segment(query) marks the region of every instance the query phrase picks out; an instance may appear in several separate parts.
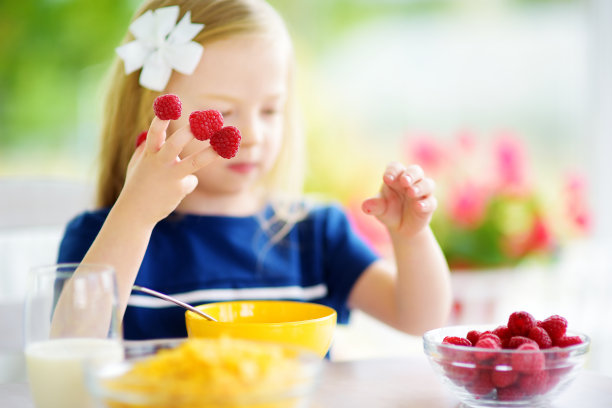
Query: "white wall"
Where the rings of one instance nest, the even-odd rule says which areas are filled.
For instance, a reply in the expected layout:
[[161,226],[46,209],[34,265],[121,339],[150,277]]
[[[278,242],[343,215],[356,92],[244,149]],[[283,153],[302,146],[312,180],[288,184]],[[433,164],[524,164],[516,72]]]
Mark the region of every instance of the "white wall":
[[596,221],[595,228],[596,237],[612,243],[612,1],[606,0],[590,0],[589,6],[590,32],[590,108],[591,137],[585,140],[589,147],[592,157],[590,164],[591,179],[593,183],[594,207]]

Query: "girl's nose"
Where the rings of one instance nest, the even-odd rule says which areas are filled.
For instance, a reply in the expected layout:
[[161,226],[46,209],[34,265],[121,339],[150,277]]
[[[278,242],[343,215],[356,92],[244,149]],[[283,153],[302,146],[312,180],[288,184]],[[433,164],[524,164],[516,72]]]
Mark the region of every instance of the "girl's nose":
[[262,129],[263,130],[261,122],[256,112],[249,112],[249,113],[241,117],[240,123],[238,127],[240,131],[242,139],[241,141],[241,145],[251,145],[259,143],[262,139],[263,135]]

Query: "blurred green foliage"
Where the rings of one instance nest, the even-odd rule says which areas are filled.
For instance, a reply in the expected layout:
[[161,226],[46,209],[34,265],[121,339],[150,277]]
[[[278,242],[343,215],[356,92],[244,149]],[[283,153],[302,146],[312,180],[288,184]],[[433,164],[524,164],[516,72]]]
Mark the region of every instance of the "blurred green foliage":
[[75,1],[49,0],[19,0],[0,2],[0,102],[0,148],[5,149],[12,146],[40,144],[50,147],[60,144],[76,126],[78,103],[88,103],[79,98],[80,89],[91,76],[87,74],[87,69],[103,73],[115,47],[125,33],[128,22],[136,6],[136,1],[117,0]]

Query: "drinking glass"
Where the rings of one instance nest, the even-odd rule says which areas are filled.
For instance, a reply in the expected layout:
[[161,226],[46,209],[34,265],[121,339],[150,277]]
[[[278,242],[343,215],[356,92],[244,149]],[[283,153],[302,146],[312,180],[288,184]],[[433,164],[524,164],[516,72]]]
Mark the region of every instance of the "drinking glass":
[[122,338],[117,306],[118,300],[115,271],[112,266],[89,264],[56,264],[33,268],[29,277],[24,313],[24,331],[26,366],[31,391],[36,408],[86,408],[95,406],[84,385],[83,365],[88,360],[119,361],[123,358],[121,343]]

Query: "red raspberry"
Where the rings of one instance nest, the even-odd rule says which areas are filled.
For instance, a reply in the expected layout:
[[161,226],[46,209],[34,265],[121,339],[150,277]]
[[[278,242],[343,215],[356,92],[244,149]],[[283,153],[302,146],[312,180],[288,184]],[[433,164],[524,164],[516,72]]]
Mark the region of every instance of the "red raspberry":
[[558,339],[565,335],[568,323],[564,317],[557,315],[552,315],[540,323],[539,326],[546,330],[550,337],[553,343]]
[[510,349],[516,349],[521,345],[526,343],[531,344],[537,344],[535,341],[527,337],[521,336],[514,336],[509,339],[509,340],[507,344],[507,348]]
[[547,370],[548,374],[549,374],[548,379],[548,383],[546,389],[550,390],[555,387],[566,374],[567,372],[571,371],[572,367],[566,367],[562,369],[553,369]]
[[491,379],[494,385],[499,388],[507,387],[515,383],[519,375],[518,371],[513,370],[511,366],[511,358],[509,355],[505,355],[501,354],[495,359],[494,368],[491,375]]
[[[442,353],[442,360],[440,363],[449,377],[455,384],[463,386],[464,385],[472,382],[479,371],[475,367],[475,359],[470,347],[469,349],[463,347],[459,349],[452,347],[441,347],[439,351]],[[448,338],[444,338],[443,344],[450,344]],[[456,340],[449,340],[454,342]]]
[[443,339],[442,344],[448,344],[462,346],[472,346],[472,344],[468,339],[460,337],[452,336],[448,336]]
[[524,375],[520,377],[518,384],[523,391],[526,395],[531,396],[544,393],[548,391],[549,383],[549,375],[546,370],[542,370],[532,374]]
[[515,312],[510,315],[507,326],[512,334],[512,335],[517,336],[528,336],[530,329],[536,325],[536,320],[532,315],[527,312],[519,311],[520,312]]
[[464,361],[459,364],[455,365],[451,363],[441,363],[447,376],[451,381],[457,385],[462,386],[469,384],[473,382],[477,376],[479,371],[474,367],[466,366],[470,364],[470,361]]
[[[480,338],[475,345],[475,347],[493,350],[501,349],[500,344],[495,340],[491,338]],[[476,360],[480,361],[484,361],[489,359],[495,356],[496,352],[479,351],[475,351],[474,355],[475,355]]]
[[553,343],[549,335],[546,330],[541,327],[536,326],[531,329],[529,333],[528,338],[534,340],[538,345],[540,349],[546,349],[552,347]]
[[476,377],[473,382],[465,387],[469,392],[475,395],[479,396],[483,396],[489,394],[495,388],[493,383],[491,379],[491,369],[480,369]]
[[568,372],[573,370],[574,364],[567,360],[572,352],[558,346],[554,346],[547,350],[546,356],[547,360],[546,362],[547,370],[551,379],[554,377],[562,377]]
[[564,359],[568,357],[569,355],[567,351],[563,351],[560,347],[554,345],[548,350],[547,357],[549,360],[554,361],[560,359]]
[[182,109],[182,105],[180,100],[178,96],[173,94],[165,94],[167,95],[162,95],[156,98],[153,105],[154,112],[157,117],[162,120],[176,120],[180,118]]
[[516,384],[509,387],[501,388],[497,388],[497,399],[501,401],[514,401],[521,400],[525,394],[518,384]]
[[241,140],[241,136],[239,130],[233,126],[223,127],[223,128],[212,135],[210,139],[210,143],[213,149],[223,158],[229,159],[235,156],[239,148]]
[[544,369],[545,363],[545,357],[543,353],[539,352],[539,347],[535,344],[523,344],[516,349],[521,352],[513,353],[511,359],[512,368],[523,373],[532,373]]
[[464,346],[454,347],[456,346],[445,342],[445,346],[453,346],[451,347],[440,347],[439,350],[442,356],[442,360],[447,364],[453,364],[458,363],[461,365],[473,365],[475,359],[471,349]]
[[471,347],[471,343],[468,347],[466,338],[459,341],[460,337],[449,336],[444,338],[442,345],[439,350],[445,363],[450,364],[460,363],[460,365],[464,365],[463,362],[471,366],[474,362],[474,356]]
[[142,131],[138,136],[136,140],[135,146],[136,148],[146,140],[148,132],[146,131]]
[[511,369],[503,371],[499,370],[494,370],[491,375],[491,379],[493,383],[496,387],[502,388],[507,387],[515,383],[519,376],[519,373],[516,371]]
[[564,335],[564,336],[556,340],[555,345],[562,348],[583,343],[583,340],[578,336],[570,336]]
[[195,111],[190,114],[189,121],[191,131],[195,138],[202,141],[210,139],[213,134],[223,128],[224,120],[220,112],[216,110],[205,110],[203,111]]
[[475,345],[479,338],[481,334],[481,332],[476,330],[473,330],[468,332],[466,338],[470,341],[472,345]]
[[503,348],[506,348],[509,340],[512,336],[511,332],[510,331],[507,326],[503,325],[501,325],[494,329],[492,333],[496,335],[500,338],[502,345]]
[[496,342],[501,349],[502,343],[499,337],[496,335],[490,332],[485,332],[479,337],[478,341],[489,338]]

